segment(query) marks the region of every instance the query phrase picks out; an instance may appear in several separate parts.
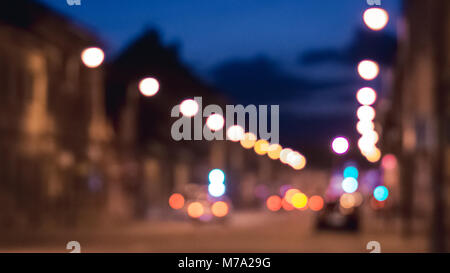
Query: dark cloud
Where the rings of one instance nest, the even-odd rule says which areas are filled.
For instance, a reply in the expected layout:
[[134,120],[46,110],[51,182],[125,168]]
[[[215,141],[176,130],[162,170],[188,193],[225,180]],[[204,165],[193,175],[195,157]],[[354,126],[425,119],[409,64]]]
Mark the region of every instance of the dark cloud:
[[332,48],[327,48],[315,50],[310,50],[299,55],[299,63],[303,65],[319,64],[326,62],[334,62],[351,65],[354,65],[363,59],[372,59],[383,65],[391,65],[395,60],[396,44],[396,40],[395,36],[386,32],[377,32],[361,29],[355,33],[354,37],[348,46],[340,49]]
[[253,103],[260,104],[269,103],[273,101],[278,102],[295,98],[309,99],[314,93],[331,87],[342,86],[348,82],[344,80],[340,81],[325,81],[311,80],[289,73],[282,69],[278,63],[265,56],[259,56],[249,59],[236,59],[227,61],[215,67],[212,71],[213,84],[240,102],[245,103]]

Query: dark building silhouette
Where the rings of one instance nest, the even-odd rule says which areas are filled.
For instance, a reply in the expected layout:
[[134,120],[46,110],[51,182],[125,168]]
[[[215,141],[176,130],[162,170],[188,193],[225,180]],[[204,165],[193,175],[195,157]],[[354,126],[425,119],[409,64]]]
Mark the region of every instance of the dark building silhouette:
[[420,232],[428,232],[431,237],[430,251],[446,251],[449,208],[449,201],[448,194],[450,179],[450,136],[449,132],[450,116],[449,86],[450,52],[450,17],[450,2],[445,0],[430,1],[410,0],[405,2],[405,17],[400,26],[399,52],[395,72],[393,90],[386,107],[386,115],[383,124],[383,149],[396,155],[399,162],[401,182],[401,210],[403,218],[403,235],[408,236]]
[[21,226],[34,228],[42,223],[74,225],[81,220],[97,219],[96,209],[101,207],[104,202],[104,159],[112,136],[104,114],[102,71],[98,69],[89,69],[82,64],[80,54],[84,48],[98,44],[96,38],[71,24],[67,20],[43,6],[32,1],[18,0],[3,5],[0,11],[0,160],[2,166],[0,170],[0,203],[3,209],[0,215],[0,226],[5,227]]

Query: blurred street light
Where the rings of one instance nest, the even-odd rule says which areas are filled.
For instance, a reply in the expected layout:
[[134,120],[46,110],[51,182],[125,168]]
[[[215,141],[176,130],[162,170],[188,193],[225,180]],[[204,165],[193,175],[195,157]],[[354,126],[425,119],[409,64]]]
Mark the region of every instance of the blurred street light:
[[307,203],[308,203],[308,199],[306,195],[305,194],[300,192],[293,195],[291,202],[294,207],[298,209],[300,209],[306,207]]
[[254,151],[259,155],[265,155],[268,151],[269,147],[269,143],[265,140],[262,139],[257,141],[256,142],[254,146]]
[[337,154],[343,154],[347,152],[349,147],[349,144],[347,139],[343,137],[338,137],[334,139],[331,146],[332,146],[333,151]]
[[223,171],[219,169],[214,169],[209,172],[208,179],[210,183],[218,183],[223,184],[225,180],[225,175]]
[[191,99],[187,99],[183,101],[182,102],[180,105],[180,112],[186,117],[192,117],[196,115],[199,109],[199,105],[198,104],[195,100]]
[[278,144],[271,144],[268,149],[268,155],[270,159],[276,160],[280,158],[280,154],[282,150],[282,146]]
[[285,164],[288,164],[288,157],[291,152],[293,152],[292,149],[288,148],[284,148],[280,153],[280,161]]
[[229,140],[233,142],[237,142],[241,141],[244,137],[245,132],[244,130],[241,126],[237,125],[232,125],[234,126],[229,127],[227,131],[227,136]]
[[246,149],[250,149],[254,147],[255,144],[257,139],[256,135],[250,132],[246,132],[248,133],[245,133],[243,138],[242,138],[240,142],[242,147]]
[[184,207],[185,200],[183,196],[182,195],[178,193],[175,193],[171,195],[169,199],[169,204],[172,209],[177,210],[178,210]]
[[213,131],[218,131],[222,129],[224,125],[225,122],[223,116],[219,114],[215,113],[215,114],[210,115],[207,119],[206,123],[209,129],[210,129]]
[[365,88],[361,88],[357,93],[357,99],[360,104],[365,105],[371,105],[375,103],[377,97],[376,93],[373,89],[368,87],[363,87]]
[[210,183],[208,186],[208,191],[211,196],[215,197],[219,197],[225,194],[226,188],[224,184],[222,183]]
[[342,208],[349,209],[355,206],[356,202],[355,198],[352,194],[346,193],[340,197],[340,205]]
[[389,16],[387,12],[383,9],[379,8],[369,8],[364,12],[363,17],[364,22],[368,28],[369,27],[372,30],[377,31],[382,30],[387,24],[389,20]]
[[357,111],[357,116],[360,121],[371,121],[375,119],[376,113],[374,109],[370,106],[366,106],[366,105],[364,106],[360,106]]
[[375,147],[374,149],[369,152],[365,154],[367,160],[372,163],[375,163],[379,161],[381,157],[381,151],[377,148]]
[[357,168],[353,166],[349,166],[345,168],[343,174],[344,178],[346,178],[350,177],[356,179],[358,178],[359,174],[359,172]]
[[308,205],[311,210],[314,211],[319,211],[323,208],[324,202],[322,197],[315,195],[317,196],[312,196],[308,201]]
[[220,218],[225,216],[227,215],[229,211],[229,207],[228,204],[222,201],[218,201],[214,203],[211,208],[211,211],[213,215]]
[[203,205],[199,202],[194,202],[190,204],[189,203],[187,210],[188,215],[193,218],[199,218],[204,214],[204,210]]
[[158,92],[160,87],[159,83],[155,78],[150,77],[142,79],[139,84],[139,89],[142,95],[146,96],[147,97],[153,96]]
[[96,47],[92,47],[84,50],[81,55],[81,58],[83,62],[87,67],[91,68],[95,68],[99,66],[103,63],[104,59],[104,53],[102,49]]
[[385,201],[388,197],[389,193],[388,189],[384,186],[379,186],[374,189],[373,195],[376,200],[382,202],[380,201]]
[[373,61],[369,60],[362,60],[358,65],[357,69],[360,76],[362,78],[369,81],[374,79],[378,76],[379,72],[379,67],[377,63]]
[[347,193],[351,193],[355,192],[358,188],[358,182],[355,178],[351,177],[346,177],[342,182],[342,189]]
[[279,196],[275,195],[273,195],[268,198],[267,197],[266,204],[267,208],[271,211],[278,211],[281,209],[282,205],[282,200]]
[[374,123],[370,120],[359,120],[357,124],[357,131],[362,135],[366,133],[367,132],[373,131],[375,127]]

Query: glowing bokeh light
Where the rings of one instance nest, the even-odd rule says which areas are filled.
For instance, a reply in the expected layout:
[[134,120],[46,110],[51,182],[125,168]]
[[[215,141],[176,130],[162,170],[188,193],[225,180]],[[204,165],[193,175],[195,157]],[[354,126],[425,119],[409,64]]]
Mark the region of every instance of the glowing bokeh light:
[[254,151],[259,155],[265,155],[268,151],[269,147],[269,143],[265,140],[262,139],[257,141],[256,142],[254,146]]
[[253,148],[255,144],[257,139],[255,134],[251,133],[252,132],[249,132],[245,133],[243,138],[242,138],[240,142],[242,147],[246,149],[250,149]]
[[271,211],[278,211],[281,209],[282,205],[282,200],[279,196],[275,195],[273,195],[268,198],[267,197],[266,204],[267,208]]
[[369,142],[376,144],[378,142],[379,138],[378,133],[374,131],[370,131],[366,132],[360,137],[365,139]]
[[376,149],[375,144],[370,138],[366,138],[362,137],[358,140],[358,146],[362,153],[367,156],[369,154],[374,153],[372,152]]
[[359,120],[364,121],[371,121],[375,118],[376,114],[375,110],[370,106],[360,106],[357,111],[357,116]]
[[357,126],[356,127],[358,132],[362,135],[368,132],[373,131],[375,127],[374,123],[370,120],[361,120],[357,122]]
[[372,30],[377,31],[381,30],[386,26],[389,21],[389,16],[387,12],[383,9],[379,8],[369,8],[364,12],[363,16],[363,20],[367,27],[368,27]]
[[389,193],[388,189],[384,186],[377,186],[374,190],[373,194],[374,198],[378,201],[385,201],[388,197]]
[[295,194],[300,193],[300,190],[292,188],[292,189],[287,190],[285,195],[284,198],[287,202],[291,204],[292,203],[292,199]]
[[387,170],[391,170],[396,168],[397,166],[397,158],[392,154],[387,154],[383,156],[381,163],[382,167]]
[[365,154],[367,160],[372,163],[375,163],[379,161],[381,157],[381,151],[377,148],[375,147],[374,149],[369,152]]
[[371,105],[375,103],[377,97],[376,93],[373,89],[368,87],[363,87],[365,88],[362,88],[358,91],[356,96],[359,103],[363,105]]
[[362,78],[369,81],[374,79],[378,76],[379,72],[379,67],[377,63],[373,61],[369,60],[362,60],[358,65],[357,69],[360,76]]
[[294,207],[298,209],[303,208],[307,205],[308,201],[308,199],[306,195],[302,193],[295,193],[292,197],[291,203]]
[[351,177],[346,177],[342,182],[342,189],[347,193],[351,193],[355,192],[358,188],[358,182],[355,178]]
[[295,209],[293,205],[288,202],[287,201],[284,197],[282,200],[282,208],[287,211],[291,211]]
[[208,191],[211,196],[215,197],[219,197],[225,194],[226,188],[224,184],[220,183],[212,183],[208,185]]
[[280,154],[282,150],[282,146],[278,144],[271,144],[268,148],[268,155],[270,159],[276,160],[280,158]]
[[355,199],[353,195],[348,193],[344,193],[340,198],[340,206],[346,209],[349,209],[355,206]]
[[222,129],[225,123],[223,116],[217,113],[210,115],[207,119],[206,123],[207,127],[213,131],[218,131]]
[[184,195],[182,195],[178,193],[175,193],[171,195],[169,199],[169,205],[172,209],[177,210],[178,210],[184,207],[185,200],[183,196]]
[[214,203],[211,208],[211,211],[213,215],[220,218],[225,216],[227,215],[229,211],[229,207],[227,203],[222,201],[218,201]]
[[242,140],[244,137],[245,132],[243,128],[241,126],[237,125],[232,125],[234,126],[229,127],[227,131],[227,137],[230,141],[234,142],[238,142]]
[[355,192],[352,194],[354,197],[355,202],[354,206],[357,207],[361,205],[363,201],[363,195],[359,192]]
[[193,218],[199,218],[204,214],[204,210],[203,205],[199,202],[194,202],[190,204],[189,203],[187,210],[188,215]]
[[347,139],[343,137],[338,137],[334,139],[331,146],[332,146],[333,151],[337,154],[343,154],[347,152],[349,147],[349,144]]
[[225,179],[225,175],[223,171],[219,169],[214,169],[209,172],[208,179],[210,183],[217,183],[221,184],[224,183]]
[[198,113],[199,107],[198,103],[195,100],[191,99],[185,99],[180,105],[180,112],[186,117],[192,117],[196,115]]
[[280,161],[285,164],[288,164],[288,157],[291,152],[293,152],[293,150],[289,148],[287,148],[283,149],[280,153]]
[[314,211],[319,211],[323,208],[324,202],[322,197],[316,195],[311,197],[310,197],[308,201],[309,208]]
[[159,83],[155,78],[149,77],[148,78],[144,78],[144,79],[140,81],[139,86],[139,90],[141,93],[143,95],[147,97],[153,96],[157,93],[158,93],[160,87]]
[[349,166],[344,169],[343,174],[344,178],[351,177],[355,179],[357,179],[359,175],[359,172],[357,168],[353,166]]
[[95,47],[84,49],[81,55],[82,62],[88,67],[91,68],[95,68],[99,66],[103,63],[105,55],[102,49]]

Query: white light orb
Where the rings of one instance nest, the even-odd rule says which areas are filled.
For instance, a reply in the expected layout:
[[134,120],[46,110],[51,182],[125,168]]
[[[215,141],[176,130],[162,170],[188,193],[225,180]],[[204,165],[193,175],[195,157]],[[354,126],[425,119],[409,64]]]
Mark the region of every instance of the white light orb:
[[87,67],[91,68],[95,68],[99,66],[103,63],[105,55],[102,49],[96,47],[92,47],[84,50],[81,55],[81,58],[83,62]]
[[225,180],[225,175],[223,171],[219,169],[215,169],[211,170],[208,176],[209,181],[211,184],[215,184],[218,183],[223,184]]
[[385,9],[377,8],[369,8],[364,12],[363,17],[364,22],[368,28],[369,27],[372,30],[377,31],[381,30],[386,26],[389,21],[389,16]]
[[219,197],[225,194],[226,187],[225,186],[223,183],[211,183],[210,185],[209,183],[208,190],[209,194],[214,197]]
[[343,137],[338,137],[334,139],[332,143],[332,147],[333,151],[337,154],[343,154],[347,152],[349,148],[349,143],[347,139]]
[[371,121],[375,119],[376,113],[373,107],[369,106],[360,106],[357,111],[357,116],[360,121]]
[[355,178],[351,177],[348,177],[343,180],[341,185],[343,190],[347,193],[351,193],[355,192],[358,188],[358,182]]
[[371,105],[375,103],[377,96],[375,90],[369,87],[365,87],[363,88],[362,88],[358,91],[356,96],[359,103],[363,105]]
[[180,105],[180,112],[186,117],[192,117],[196,115],[198,113],[199,107],[198,103],[194,100],[192,99],[187,99],[183,101],[182,102]]
[[369,60],[362,60],[358,65],[357,69],[360,76],[362,78],[369,81],[374,79],[378,76],[379,72],[379,67],[377,63],[373,61]]
[[209,116],[206,122],[207,127],[213,131],[218,131],[222,129],[224,125],[225,122],[223,116],[219,114],[216,113]]
[[230,127],[229,127],[227,131],[227,136],[230,141],[234,142],[238,142],[242,140],[244,136],[245,133],[244,128],[238,125],[234,125]]
[[139,83],[139,89],[142,95],[143,95],[147,97],[154,96],[159,90],[160,86],[158,80],[154,79],[156,78],[149,77],[144,79]]
[[374,130],[375,126],[373,122],[369,120],[360,120],[359,122],[358,120],[356,127],[358,132],[362,135],[366,133]]

